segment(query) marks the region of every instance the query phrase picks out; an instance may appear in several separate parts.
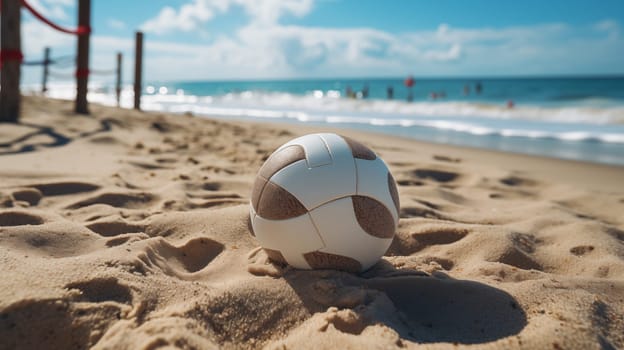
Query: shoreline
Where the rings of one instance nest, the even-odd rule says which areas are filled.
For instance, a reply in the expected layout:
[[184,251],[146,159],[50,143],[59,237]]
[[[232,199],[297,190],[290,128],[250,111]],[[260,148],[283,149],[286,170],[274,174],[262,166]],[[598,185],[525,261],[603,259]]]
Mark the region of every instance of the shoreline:
[[[389,101],[373,98],[366,100],[355,100],[336,97],[340,90],[305,92],[297,90],[291,93],[265,92],[262,87],[247,86],[248,91],[226,93],[230,87],[223,91],[209,91],[202,88],[182,85],[149,87],[153,90],[164,90],[166,94],[148,94],[143,97],[143,104],[146,110],[180,113],[187,111],[198,115],[228,120],[228,118],[265,119],[276,122],[300,122],[305,125],[320,123],[341,128],[382,131],[387,134],[408,136],[418,140],[509,151],[524,154],[544,155],[564,159],[584,160],[604,164],[624,165],[624,123],[624,109],[615,105],[601,107],[595,106],[591,100],[551,107],[519,103],[515,108],[509,109],[502,104],[480,103],[471,100],[425,101],[410,103],[398,100]],[[114,105],[114,97],[105,91],[92,93],[91,100],[108,105]],[[60,98],[71,98],[73,90],[59,87],[52,96]],[[127,108],[133,103],[125,96],[121,104]]]
[[[364,130],[351,127],[343,127],[338,124],[323,125],[300,122],[277,122],[270,120],[253,120],[237,118],[217,117],[184,113],[178,113],[155,111],[140,111],[140,113],[155,115],[169,114],[174,117],[178,116],[185,117],[190,115],[194,118],[217,121],[227,123],[236,123],[286,129],[296,134],[301,134],[300,130],[305,129],[311,132],[334,132],[338,130],[344,131],[349,135],[359,135],[363,138],[370,136],[377,138],[384,138],[389,141],[400,141],[403,146],[412,143],[433,155],[436,148],[440,148],[440,153],[453,153],[459,155],[468,156],[472,161],[477,160],[489,166],[495,167],[502,165],[508,170],[522,172],[527,171],[520,168],[519,164],[527,165],[531,171],[536,173],[544,179],[553,182],[563,179],[565,183],[584,186],[589,189],[596,189],[607,190],[617,187],[621,181],[624,181],[624,165],[610,164],[581,160],[567,159],[544,155],[530,154],[471,146],[464,146],[420,140],[407,136],[388,133]],[[134,110],[126,108],[109,106],[96,103],[91,105],[122,111],[134,112]],[[70,103],[67,100],[30,95],[25,98],[31,98],[57,101],[63,103]],[[601,179],[596,179],[597,172]],[[566,171],[559,172],[560,168]]]
[[[471,161],[475,161],[491,167],[503,166],[505,170],[538,174],[542,179],[554,182],[561,180],[568,184],[584,186],[588,189],[607,191],[611,189],[617,189],[624,179],[624,166],[577,160],[564,159],[540,155],[535,155],[504,151],[468,146],[462,146],[417,140],[406,136],[395,135],[379,132],[362,131],[357,129],[305,124],[278,123],[269,121],[252,121],[240,119],[226,120],[222,118],[216,118],[197,116],[199,118],[252,125],[261,125],[287,129],[295,133],[303,128],[312,132],[336,132],[336,130],[344,131],[351,136],[357,136],[364,140],[370,136],[394,142],[398,141],[401,146],[409,146],[410,143],[432,155],[436,153],[445,154],[454,154],[456,159],[466,158]],[[521,169],[522,166],[527,166],[531,169]]]

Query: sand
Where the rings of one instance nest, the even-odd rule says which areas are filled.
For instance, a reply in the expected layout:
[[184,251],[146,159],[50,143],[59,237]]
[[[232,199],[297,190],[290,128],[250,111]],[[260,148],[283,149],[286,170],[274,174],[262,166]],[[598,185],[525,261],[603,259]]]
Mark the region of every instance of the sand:
[[267,348],[318,349],[405,348],[624,349],[624,168],[588,164],[423,143],[395,137],[345,130],[339,132],[367,144],[386,160],[400,187],[401,217],[396,237],[385,257],[370,270],[359,275],[330,270],[302,271],[272,264],[248,232],[249,193],[255,174],[264,160],[278,145],[304,133],[332,129],[304,126],[217,121],[189,116],[136,112],[92,105],[92,117],[72,115],[70,103],[27,97],[21,125],[0,125],[0,349],[156,349]]

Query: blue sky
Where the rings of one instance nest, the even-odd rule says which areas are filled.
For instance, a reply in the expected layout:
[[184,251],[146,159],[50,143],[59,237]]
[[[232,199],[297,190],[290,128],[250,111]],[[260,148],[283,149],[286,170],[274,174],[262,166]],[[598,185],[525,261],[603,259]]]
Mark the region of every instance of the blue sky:
[[[410,73],[419,76],[497,76],[587,74],[624,74],[624,0],[585,1],[575,0],[472,1],[356,0],[93,0],[92,66],[98,69],[112,68],[116,51],[124,52],[126,79],[130,80],[134,30],[140,29],[145,32],[145,78],[149,81],[348,77],[403,76]],[[55,32],[41,24],[24,11],[22,33],[26,59],[38,59],[45,45],[51,46],[55,56],[74,53],[75,37]],[[28,0],[32,5],[57,22],[70,27],[75,26],[76,0]],[[39,81],[39,68],[25,68],[24,73],[26,83]]]

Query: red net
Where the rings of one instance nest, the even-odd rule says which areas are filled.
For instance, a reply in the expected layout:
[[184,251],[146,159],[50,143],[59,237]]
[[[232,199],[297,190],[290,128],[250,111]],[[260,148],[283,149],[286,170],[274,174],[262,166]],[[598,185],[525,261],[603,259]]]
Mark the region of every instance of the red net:
[[5,61],[18,61],[21,63],[23,60],[23,55],[21,51],[19,50],[0,50],[0,69]]
[[68,29],[60,26],[54,23],[45,17],[30,5],[26,0],[22,0],[22,5],[34,16],[38,19],[54,29],[68,34],[81,35],[86,35],[91,32],[91,28],[87,26],[79,26],[75,29]]

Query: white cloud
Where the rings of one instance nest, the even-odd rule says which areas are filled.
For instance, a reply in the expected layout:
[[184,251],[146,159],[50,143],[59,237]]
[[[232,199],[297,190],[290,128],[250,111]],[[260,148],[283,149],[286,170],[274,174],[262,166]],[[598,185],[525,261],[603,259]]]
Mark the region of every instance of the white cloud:
[[[193,31],[201,34],[205,23],[237,6],[241,7],[249,17],[247,24],[232,33],[212,36],[200,44],[184,44],[160,40],[154,35],[148,36],[145,43],[145,80],[231,79],[356,76],[401,76],[408,73],[433,76],[456,75],[567,74],[624,73],[619,57],[624,57],[624,40],[619,22],[608,20],[582,27],[573,27],[564,23],[548,23],[528,26],[469,28],[460,28],[442,23],[437,28],[403,33],[393,33],[371,28],[326,28],[283,24],[279,22],[286,16],[306,16],[314,6],[311,0],[264,1],[226,0],[194,0],[176,9],[169,7],[163,8],[157,17],[146,22],[143,27],[155,33],[166,33],[172,31]],[[33,21],[27,21],[24,26],[24,42],[26,55],[40,57],[44,45],[52,46],[57,53],[74,51],[76,41]],[[91,62],[94,67],[104,69],[112,65],[114,52],[121,49],[125,56],[124,72],[131,72],[134,46],[133,39],[94,35],[93,40]]]
[[618,22],[611,20],[604,20],[599,22],[594,25],[594,29],[602,33],[606,33],[608,37],[612,40],[617,40],[619,37],[621,32],[621,28]]
[[313,0],[238,0],[234,2],[241,6],[242,6],[256,24],[269,25],[275,24],[282,17],[287,14],[288,14],[298,17],[306,16],[311,10],[313,5]]
[[221,9],[225,10],[220,1],[198,0],[194,0],[191,2],[183,5],[177,10],[169,6],[165,6],[156,17],[145,22],[141,27],[144,31],[158,34],[162,34],[177,30],[187,32],[199,29],[202,24],[212,19],[215,15],[215,10]]
[[433,61],[442,61],[440,62],[449,61],[453,61],[459,59],[461,54],[461,46],[458,44],[453,44],[448,50],[444,51],[439,51],[433,50],[425,51],[423,54],[423,58]]
[[144,31],[156,34],[163,34],[178,31],[186,32],[203,30],[203,25],[211,20],[219,13],[227,12],[233,6],[241,6],[250,17],[253,24],[259,26],[268,26],[276,24],[280,18],[286,15],[292,15],[296,17],[302,17],[311,11],[313,4],[313,0],[193,0],[176,9],[168,5],[161,9],[157,16],[144,22],[141,27]]
[[73,36],[59,32],[49,27],[45,24],[37,20],[31,20],[22,22],[22,50],[24,53],[27,60],[32,56],[38,57],[42,52],[44,47],[62,47],[67,46],[68,42],[72,42]]
[[111,28],[116,30],[125,29],[126,27],[126,23],[120,20],[113,18],[109,18],[107,21],[107,25]]
[[74,6],[76,1],[74,0],[42,0],[46,3],[52,5],[59,5],[68,7],[72,7]]
[[28,3],[37,11],[43,15],[52,19],[61,20],[65,20],[69,18],[67,11],[67,7],[73,7],[73,2],[66,0],[29,0]]

